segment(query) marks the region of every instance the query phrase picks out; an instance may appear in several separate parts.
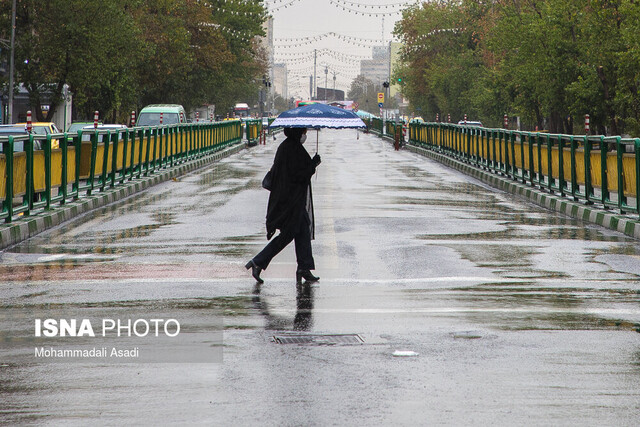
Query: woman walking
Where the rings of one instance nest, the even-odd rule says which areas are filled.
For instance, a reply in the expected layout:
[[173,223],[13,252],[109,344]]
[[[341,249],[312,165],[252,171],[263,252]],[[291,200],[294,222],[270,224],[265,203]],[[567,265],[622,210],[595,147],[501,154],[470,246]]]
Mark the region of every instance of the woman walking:
[[297,261],[296,282],[301,283],[303,278],[308,282],[318,281],[319,277],[314,276],[311,272],[315,267],[312,251],[311,241],[314,237],[314,224],[313,203],[311,187],[311,178],[321,161],[317,153],[312,159],[303,146],[306,139],[307,128],[285,128],[284,133],[287,138],[279,146],[271,169],[272,177],[266,220],[267,238],[271,239],[276,230],[281,230],[279,234],[268,243],[263,250],[247,263],[245,267],[252,270],[252,275],[258,283],[264,283],[260,276],[261,272],[267,268],[272,259],[288,245],[291,241],[295,241],[295,249]]

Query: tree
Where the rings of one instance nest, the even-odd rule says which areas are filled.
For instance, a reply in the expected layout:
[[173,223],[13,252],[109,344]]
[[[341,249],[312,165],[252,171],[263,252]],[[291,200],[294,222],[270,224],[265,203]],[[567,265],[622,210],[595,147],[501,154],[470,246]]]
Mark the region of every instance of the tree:
[[498,125],[503,113],[520,116],[527,122],[555,133],[573,133],[574,129],[582,131],[583,114],[590,114],[592,126],[601,131],[619,134],[629,130],[640,133],[640,107],[639,84],[640,46],[637,35],[640,29],[640,3],[631,0],[498,0],[491,2],[462,0],[453,2],[424,3],[407,9],[395,29],[395,34],[405,41],[399,73],[408,77],[401,90],[414,109],[420,108],[429,118],[436,113],[475,114],[486,123]]
[[[31,0],[23,0],[18,3],[16,23],[16,75],[28,90],[32,110],[39,121],[48,120],[55,113],[57,101],[61,99],[64,84],[69,84],[75,96],[76,105],[81,106],[90,99],[93,106],[105,106],[104,111],[112,111],[130,95],[129,83],[133,82],[133,74],[130,65],[130,56],[122,53],[137,51],[135,25],[125,10],[125,0],[97,0],[90,2],[79,0],[53,0],[42,2]],[[47,116],[40,108],[45,98],[49,98],[50,108]],[[3,0],[3,7],[11,2]]]
[[[74,115],[86,119],[97,109],[106,120],[125,121],[130,111],[151,103],[180,103],[188,109],[207,103],[215,103],[224,110],[239,100],[251,102],[258,92],[258,78],[266,71],[266,57],[255,37],[264,35],[262,25],[267,16],[261,1],[228,2],[223,0],[96,0],[88,2],[84,0],[20,0],[17,17],[16,80],[25,84],[38,121],[46,119],[39,106],[49,97],[51,106],[48,117],[53,115],[64,84],[69,84],[74,95]],[[11,0],[0,0],[1,38],[8,37],[4,29],[9,29]],[[7,52],[2,50],[0,54],[6,58]]]
[[[359,104],[359,109],[365,111],[375,113],[378,109],[378,101],[377,94],[386,92],[384,88],[375,84],[369,79],[368,79],[363,75],[358,75],[352,82],[349,90],[346,96]],[[390,108],[390,100],[385,100],[385,105]]]
[[409,99],[413,110],[419,109],[425,117],[433,117],[437,114],[451,114],[452,118],[461,118],[465,114],[474,117],[482,118],[482,111],[478,111],[474,106],[472,94],[484,75],[477,26],[486,9],[471,2],[434,2],[412,7],[404,11],[402,20],[397,23],[394,34],[406,41],[401,56],[401,63],[395,73],[404,77],[401,88],[403,96]]

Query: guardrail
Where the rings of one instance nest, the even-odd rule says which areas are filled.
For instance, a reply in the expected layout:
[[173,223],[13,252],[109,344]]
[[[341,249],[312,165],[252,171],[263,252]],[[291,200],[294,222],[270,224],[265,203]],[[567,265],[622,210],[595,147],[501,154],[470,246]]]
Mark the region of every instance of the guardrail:
[[583,136],[526,132],[484,128],[442,123],[414,123],[409,124],[409,143],[438,151],[463,161],[538,188],[588,204],[601,203],[604,208],[617,208],[622,214],[630,212],[640,214],[640,198],[638,192],[640,188],[640,138],[630,138],[595,136]]
[[257,143],[261,135],[262,131],[262,119],[257,119],[255,120],[248,120],[244,122],[246,129],[246,138],[249,144],[253,144]]
[[[0,153],[0,198],[2,205],[0,220],[10,223],[19,215],[28,216],[38,209],[49,210],[54,203],[63,204],[124,183],[172,166],[201,157],[242,140],[242,127],[239,120],[206,124],[187,124],[152,127],[142,127],[84,132],[80,131],[76,134],[64,133],[44,136],[34,135],[0,138],[2,149]],[[51,150],[52,140],[59,140],[59,148]],[[13,152],[17,142],[24,150]],[[43,150],[33,150],[40,143]]]
[[383,125],[383,121],[381,118],[372,117],[368,118],[363,119],[363,120],[367,126],[368,131],[372,132],[378,135],[382,136],[384,132]]

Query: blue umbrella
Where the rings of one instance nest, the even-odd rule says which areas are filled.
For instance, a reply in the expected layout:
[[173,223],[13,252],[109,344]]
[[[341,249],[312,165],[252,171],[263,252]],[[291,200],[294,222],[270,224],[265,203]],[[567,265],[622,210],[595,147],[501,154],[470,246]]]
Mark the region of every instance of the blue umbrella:
[[336,129],[351,128],[366,128],[365,124],[358,115],[351,111],[324,104],[311,104],[283,112],[268,126],[272,128],[279,127],[308,128],[332,128]]
[[361,110],[360,110],[356,113],[359,117],[368,119],[370,118],[373,118],[378,117],[373,114],[369,112]]

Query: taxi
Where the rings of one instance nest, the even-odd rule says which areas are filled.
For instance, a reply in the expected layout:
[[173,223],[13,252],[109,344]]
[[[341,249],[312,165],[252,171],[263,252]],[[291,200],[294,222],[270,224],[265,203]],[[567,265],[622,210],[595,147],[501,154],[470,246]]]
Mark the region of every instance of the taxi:
[[[32,133],[35,135],[43,135],[45,136],[49,134],[59,134],[60,132],[56,126],[53,122],[32,122]],[[51,139],[51,149],[59,149],[59,139]],[[37,150],[42,149],[40,139],[34,145],[34,149]],[[27,123],[17,123],[13,126],[21,127],[26,129]]]

